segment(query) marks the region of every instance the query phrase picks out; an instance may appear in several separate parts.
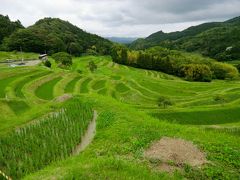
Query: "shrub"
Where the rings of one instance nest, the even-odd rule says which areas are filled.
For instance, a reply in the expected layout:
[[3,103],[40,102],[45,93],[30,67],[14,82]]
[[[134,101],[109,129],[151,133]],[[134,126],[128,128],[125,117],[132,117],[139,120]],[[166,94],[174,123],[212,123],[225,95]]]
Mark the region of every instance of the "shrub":
[[220,94],[219,94],[214,97],[214,101],[220,103],[220,104],[224,104],[226,101],[226,99],[224,95]]
[[233,79],[237,77],[238,76],[238,72],[237,68],[234,67],[234,66],[224,63],[214,62],[216,63],[213,63],[211,68],[213,72],[214,78],[219,79]]
[[47,59],[44,63],[45,66],[49,68],[51,68],[51,62],[48,60]]
[[88,65],[90,71],[93,72],[97,69],[97,65],[92,61],[90,61]]
[[95,51],[97,50],[91,49],[87,49],[86,51],[86,55],[98,56],[97,55],[99,54]]
[[158,102],[158,106],[161,107],[167,108],[168,106],[172,106],[174,103],[171,101],[172,100],[167,97],[161,96],[160,98],[159,96]]
[[80,74],[82,74],[82,70],[78,69],[77,72]]
[[236,67],[240,73],[240,64],[237,64]]
[[72,65],[72,59],[71,55],[65,52],[58,52],[60,53],[56,53],[52,55],[52,57],[56,62],[61,64],[65,66],[69,66]]
[[188,65],[183,65],[180,71],[181,76],[183,76],[186,80],[193,81],[197,81],[210,82],[212,79],[212,73],[209,67],[210,66],[208,66],[204,64],[186,64]]

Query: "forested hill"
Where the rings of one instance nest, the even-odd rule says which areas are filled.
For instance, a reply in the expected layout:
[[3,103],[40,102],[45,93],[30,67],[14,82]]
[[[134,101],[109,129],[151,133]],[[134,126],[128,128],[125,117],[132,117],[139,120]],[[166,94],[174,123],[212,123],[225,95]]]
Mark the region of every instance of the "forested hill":
[[0,15],[0,44],[1,44],[3,39],[6,37],[7,37],[13,33],[15,31],[20,28],[23,28],[22,24],[18,21],[13,22],[8,18],[10,17],[6,16]]
[[28,52],[33,52],[42,53],[46,52],[50,54],[61,51],[65,51],[73,55],[79,55],[83,53],[94,54],[108,54],[112,43],[108,40],[96,35],[88,33],[66,21],[56,18],[45,18],[38,21],[32,26],[25,29],[21,29],[13,33],[8,39],[4,40],[2,47],[5,50],[19,50],[21,46],[23,51]]
[[140,49],[144,49],[155,46],[161,46],[173,49],[183,50],[191,52],[198,52],[202,54],[216,59],[225,61],[230,60],[240,59],[240,17],[237,17],[224,22],[220,22],[206,23],[196,26],[194,26],[182,31],[167,33],[160,31],[151,35],[144,39],[139,39],[134,42],[130,45],[130,48],[139,50]]

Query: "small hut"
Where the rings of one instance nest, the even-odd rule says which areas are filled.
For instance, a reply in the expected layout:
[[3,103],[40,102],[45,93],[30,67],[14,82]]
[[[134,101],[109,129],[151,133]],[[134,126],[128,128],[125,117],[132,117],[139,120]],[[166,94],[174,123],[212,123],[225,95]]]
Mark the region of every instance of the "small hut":
[[40,54],[39,57],[40,60],[47,60],[48,59],[48,55],[46,54]]

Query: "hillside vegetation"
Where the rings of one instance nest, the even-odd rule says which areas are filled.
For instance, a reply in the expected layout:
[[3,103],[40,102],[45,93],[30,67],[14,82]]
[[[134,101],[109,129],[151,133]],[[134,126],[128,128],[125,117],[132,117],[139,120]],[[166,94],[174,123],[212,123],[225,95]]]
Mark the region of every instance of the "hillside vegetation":
[[20,21],[17,21],[13,22],[8,18],[10,17],[6,16],[0,15],[0,46],[2,43],[3,39],[11,35],[12,33],[21,28],[23,28],[23,27]]
[[155,33],[144,39],[137,40],[130,45],[130,48],[135,49],[144,49],[155,46],[161,46],[166,47],[172,49],[184,50],[190,52],[196,52],[200,53],[205,56],[210,56],[208,57],[214,58],[220,61],[227,61],[236,60],[240,59],[240,38],[239,34],[240,30],[240,17],[235,18],[224,22],[219,22],[207,23],[192,27],[180,32],[165,33],[161,31]]
[[17,31],[13,32],[9,38],[6,38],[2,45],[2,49],[10,51],[15,50],[21,51],[21,49],[26,52],[46,53],[51,54],[58,52],[64,51],[69,53],[73,55],[80,55],[84,53],[91,54],[108,54],[111,45],[110,41],[96,35],[88,33],[66,21],[56,18],[45,18],[38,21],[33,25],[24,29],[20,29]]
[[209,58],[205,58],[196,54],[183,53],[179,51],[166,49],[165,48],[157,47],[150,48],[143,51],[132,51],[123,46],[119,46],[115,45],[112,49],[111,55],[114,62],[135,67],[146,69],[161,71],[170,74],[185,78],[186,80],[193,81],[201,81],[208,82],[214,79],[233,79],[238,78],[239,74],[237,68],[229,64],[218,62],[214,60]]

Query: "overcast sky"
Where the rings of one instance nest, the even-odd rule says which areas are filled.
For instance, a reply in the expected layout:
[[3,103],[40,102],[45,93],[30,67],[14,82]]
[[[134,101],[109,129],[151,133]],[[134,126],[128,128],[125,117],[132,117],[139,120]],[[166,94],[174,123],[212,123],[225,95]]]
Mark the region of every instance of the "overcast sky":
[[190,26],[199,24],[205,22],[226,20],[233,17],[240,16],[240,0],[0,0],[0,14],[7,15],[13,20],[19,19],[25,27],[34,24],[39,19],[46,17],[57,17],[66,20],[89,32],[104,36],[135,37],[144,37],[160,30],[167,32],[182,30]]

